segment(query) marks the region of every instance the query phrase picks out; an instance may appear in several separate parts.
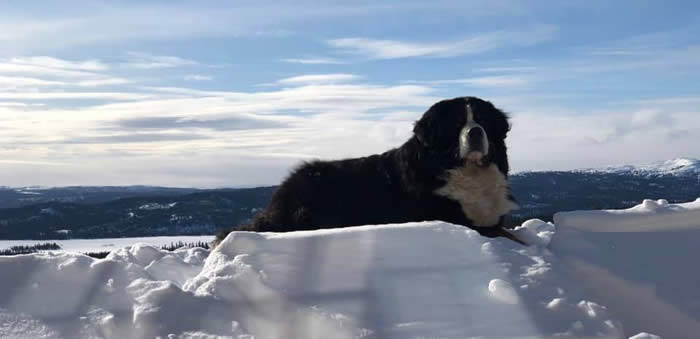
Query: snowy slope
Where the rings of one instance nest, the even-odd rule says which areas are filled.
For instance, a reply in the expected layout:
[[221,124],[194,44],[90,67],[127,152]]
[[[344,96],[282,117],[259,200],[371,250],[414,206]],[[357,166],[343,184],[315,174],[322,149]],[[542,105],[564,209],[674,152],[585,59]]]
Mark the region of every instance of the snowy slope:
[[677,158],[670,160],[662,161],[640,166],[627,165],[621,166],[609,166],[605,168],[597,169],[584,169],[578,171],[587,172],[625,173],[646,176],[677,175],[700,175],[700,160],[692,158]]
[[[674,338],[693,338],[700,330],[700,275],[693,270],[692,260],[700,255],[697,243],[700,220],[693,226],[670,232],[658,224],[653,233],[648,222],[658,209],[649,209],[647,215],[629,215],[648,232],[638,232],[625,226],[624,232],[592,232],[601,228],[586,229],[585,212],[557,216],[558,226],[536,220],[527,221],[516,233],[534,246],[526,248],[507,240],[483,238],[469,229],[440,222],[415,223],[300,232],[282,234],[234,232],[212,253],[197,248],[166,253],[148,245],[136,245],[115,251],[102,261],[71,253],[48,253],[0,258],[0,338],[151,338],[155,337],[312,338],[518,338],[560,336],[566,337],[647,338],[642,331]],[[588,218],[590,225],[604,223],[616,228],[620,221],[597,216]],[[665,205],[667,218],[678,212],[674,204]],[[700,199],[697,205],[682,205],[683,209],[700,210]]]

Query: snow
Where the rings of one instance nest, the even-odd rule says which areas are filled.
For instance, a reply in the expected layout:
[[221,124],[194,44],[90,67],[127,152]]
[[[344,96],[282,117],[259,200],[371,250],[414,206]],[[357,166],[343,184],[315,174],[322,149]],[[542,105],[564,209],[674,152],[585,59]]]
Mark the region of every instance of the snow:
[[139,243],[148,244],[156,247],[181,242],[185,243],[210,242],[213,236],[159,236],[157,237],[141,237],[119,238],[81,239],[57,240],[0,240],[0,249],[5,249],[14,246],[31,246],[40,243],[56,243],[60,246],[62,251],[69,252],[78,252],[80,253],[110,251]]
[[666,338],[694,338],[700,331],[700,273],[697,269],[697,259],[700,255],[700,199],[691,202],[671,205],[665,200],[645,200],[640,204],[631,208],[622,210],[580,211],[557,213],[554,218],[557,229],[548,247],[557,257],[573,278],[579,280],[579,286],[589,297],[605,307],[623,324],[627,334],[650,332]]
[[[506,239],[487,239],[468,229],[439,221],[285,233],[232,232],[215,250],[191,249],[168,252],[147,244],[131,244],[114,250],[107,258],[98,260],[74,253],[49,252],[0,258],[0,338],[214,338],[496,338],[587,337],[610,338],[691,338],[700,331],[700,276],[693,261],[700,255],[697,243],[700,225],[698,201],[685,204],[647,201],[629,210],[558,214],[557,225],[530,219],[513,232],[532,245],[527,248]],[[660,215],[684,227],[663,228],[655,218]],[[621,219],[632,218],[640,230],[635,230]]]
[[630,339],[661,339],[661,337],[659,336],[644,332],[643,332],[629,338]]
[[697,228],[700,220],[700,198],[692,202],[677,204],[670,204],[665,200],[645,200],[639,205],[624,210],[605,210],[562,212],[555,214],[554,221],[557,225],[593,232],[664,232]]
[[509,282],[499,279],[494,279],[489,282],[488,289],[494,299],[507,304],[518,304],[519,300],[518,295],[514,288]]
[[177,205],[177,201],[172,203],[165,204],[155,203],[150,203],[142,205],[137,208],[140,210],[150,210],[169,209],[174,207]]
[[644,176],[677,175],[700,174],[700,160],[692,158],[677,158],[670,160],[662,161],[640,166],[629,165],[617,166],[610,166],[600,169],[585,169],[579,170],[580,172],[613,173],[631,173]]

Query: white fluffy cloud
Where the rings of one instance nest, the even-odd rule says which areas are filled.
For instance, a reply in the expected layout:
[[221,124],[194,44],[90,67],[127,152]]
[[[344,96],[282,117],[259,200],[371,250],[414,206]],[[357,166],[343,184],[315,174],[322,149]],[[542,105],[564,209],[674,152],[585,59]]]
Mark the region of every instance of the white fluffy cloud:
[[[68,109],[0,103],[0,112],[3,116],[0,157],[11,160],[0,169],[0,178],[12,185],[39,184],[141,184],[219,186],[273,184],[279,181],[291,166],[303,159],[317,158],[328,159],[361,156],[381,152],[400,145],[410,136],[413,122],[434,102],[442,98],[428,85],[385,86],[360,82],[342,83],[311,81],[315,75],[301,75],[287,80],[285,88],[252,92],[207,91],[184,88],[147,88],[129,98],[121,94],[68,92],[61,95],[76,98],[102,95],[111,100],[125,100]],[[552,109],[538,104],[538,97],[492,97],[495,104],[513,114],[513,129],[508,139],[513,169],[563,169],[649,161],[680,156],[693,156],[700,141],[700,116],[696,97],[670,98],[628,103],[616,110],[597,109],[584,112]],[[325,74],[318,79],[343,81],[357,78]],[[58,93],[40,92],[33,94],[36,98],[58,98]]]
[[[409,136],[412,122],[429,105],[437,99],[430,87],[415,85],[386,86],[363,83],[342,83],[359,77],[347,74],[328,74],[324,75],[302,75],[281,81],[285,88],[252,92],[206,91],[183,88],[145,88],[140,92],[87,92],[77,91],[57,92],[47,91],[0,93],[0,100],[70,99],[74,100],[97,99],[110,101],[69,108],[9,104],[0,106],[0,113],[3,117],[0,153],[0,158],[14,160],[0,169],[0,180],[11,185],[100,183],[105,184],[149,184],[211,186],[271,184],[279,180],[289,166],[303,159],[358,156],[379,152],[399,145]],[[176,175],[187,172],[187,178],[176,183],[172,181]],[[36,181],[41,177],[27,174],[41,172],[49,183]]]
[[534,170],[585,168],[591,168],[611,165],[638,164],[679,157],[698,156],[697,146],[700,142],[700,109],[689,105],[669,105],[662,102],[675,99],[665,99],[653,104],[648,102],[629,104],[615,110],[567,111],[539,111],[523,102],[520,110],[513,106],[513,128],[508,140],[513,168],[517,170]]

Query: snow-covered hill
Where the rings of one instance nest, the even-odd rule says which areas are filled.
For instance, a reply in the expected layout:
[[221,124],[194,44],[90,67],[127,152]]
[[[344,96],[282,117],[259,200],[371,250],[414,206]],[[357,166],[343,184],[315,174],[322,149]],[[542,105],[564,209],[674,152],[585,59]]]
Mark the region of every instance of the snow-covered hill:
[[550,220],[554,213],[561,211],[596,209],[614,209],[627,208],[635,205],[645,198],[665,199],[673,203],[693,200],[698,197],[700,190],[700,160],[685,158],[671,160],[643,166],[620,166],[604,168],[567,171],[523,172],[512,175],[510,181],[513,192],[521,208],[513,213],[518,222],[535,217]]
[[637,166],[631,165],[617,166],[613,166],[597,169],[585,169],[580,171],[586,172],[602,173],[612,173],[623,174],[627,173],[636,175],[649,176],[678,175],[700,175],[700,160],[692,158],[677,158],[670,160],[657,162],[645,165]]
[[[688,204],[669,204],[664,201],[649,201],[626,211],[573,212],[556,215],[557,226],[536,220],[527,221],[515,232],[533,246],[523,247],[506,239],[487,239],[465,228],[440,222],[415,223],[300,232],[282,234],[234,232],[212,253],[198,248],[167,253],[147,245],[136,245],[118,250],[101,260],[70,253],[47,253],[0,258],[0,338],[152,338],[156,337],[311,338],[524,338],[551,337],[654,338],[642,332],[656,333],[667,338],[695,338],[700,331],[700,278],[694,262],[700,255],[700,199]],[[640,229],[632,228],[626,220],[633,220]]]

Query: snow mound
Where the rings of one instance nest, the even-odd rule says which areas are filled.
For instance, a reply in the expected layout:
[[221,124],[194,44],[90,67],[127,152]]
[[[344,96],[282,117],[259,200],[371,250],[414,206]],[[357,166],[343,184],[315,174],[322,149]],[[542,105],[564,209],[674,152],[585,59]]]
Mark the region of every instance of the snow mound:
[[661,337],[656,335],[644,332],[643,332],[628,338],[631,339],[661,339]]
[[[114,251],[106,258],[99,260],[76,254],[54,252],[0,258],[0,323],[0,337],[97,338],[205,337],[209,336],[271,338],[381,338],[481,336],[491,338],[554,335],[620,337],[621,326],[601,308],[594,314],[576,305],[590,302],[562,275],[555,271],[556,260],[546,248],[553,225],[533,220],[516,231],[541,245],[526,248],[505,239],[487,239],[466,228],[439,222],[415,223],[300,232],[282,234],[233,232],[211,254],[201,248],[168,252],[142,243]],[[561,299],[557,308],[546,307],[555,298]]]
[[565,212],[555,213],[554,220],[556,225],[587,231],[598,232],[662,232],[697,228],[700,220],[700,197],[693,202],[678,204],[670,204],[665,200],[644,200],[641,204],[628,209]]
[[551,241],[549,248],[567,270],[571,278],[579,281],[579,286],[589,298],[602,304],[623,324],[626,334],[641,333],[632,338],[654,338],[658,337],[643,332],[651,332],[666,338],[697,338],[700,330],[700,272],[696,268],[700,252],[700,198],[692,202],[671,205],[665,200],[645,200],[639,205],[622,210],[584,211],[557,213],[554,218],[557,229]]
[[[700,272],[694,269],[699,253],[700,220],[694,213],[700,209],[700,200],[685,204],[669,204],[663,201],[647,201],[629,210],[563,213],[557,216],[558,225],[531,219],[513,231],[532,246],[525,247],[506,239],[487,239],[466,228],[441,222],[413,223],[285,233],[232,232],[215,250],[191,249],[168,252],[143,243],[114,250],[107,258],[98,260],[74,253],[51,252],[0,258],[0,337],[19,338],[319,338],[509,338],[544,337],[657,338],[691,338],[700,332]],[[684,227],[658,226],[658,220],[669,220]],[[634,229],[620,217],[633,219],[638,229]]]

